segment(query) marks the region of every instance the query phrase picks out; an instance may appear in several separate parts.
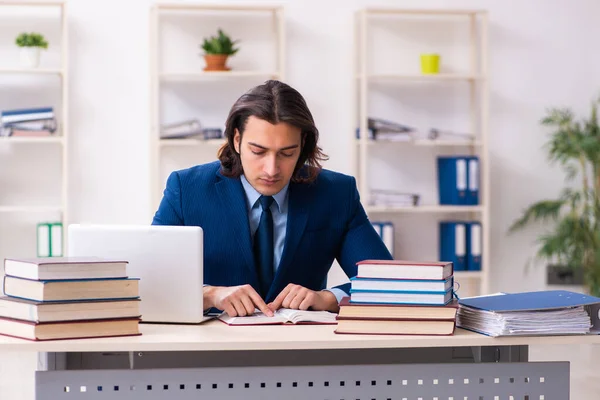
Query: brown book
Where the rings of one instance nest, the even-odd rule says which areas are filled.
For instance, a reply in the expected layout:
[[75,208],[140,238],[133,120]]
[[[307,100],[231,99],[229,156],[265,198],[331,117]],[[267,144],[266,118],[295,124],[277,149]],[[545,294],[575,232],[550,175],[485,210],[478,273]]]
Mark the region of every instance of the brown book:
[[358,268],[357,277],[362,278],[400,279],[444,280],[453,275],[453,262],[421,262],[398,260],[364,260],[357,263]]
[[372,319],[391,319],[414,320],[451,320],[456,318],[458,307],[458,302],[455,298],[448,304],[444,306],[414,305],[400,304],[390,304],[386,305],[366,303],[351,303],[349,297],[344,297],[340,303],[340,309],[338,315],[338,320],[347,318]]
[[52,134],[53,133],[48,130],[31,130],[17,129],[13,128],[11,131],[11,136],[16,137],[44,137],[52,135]]
[[5,318],[0,318],[0,334],[15,337],[36,341],[64,339],[96,338],[101,337],[124,336],[140,335],[139,326],[139,318],[118,319],[68,322],[36,323],[31,322]]
[[18,278],[9,276],[5,276],[4,281],[4,294],[8,296],[16,297],[24,299],[43,302],[46,301],[79,301],[83,300],[120,299],[139,298],[139,280],[131,278],[119,279],[100,279],[49,281],[40,281]]
[[39,302],[9,297],[0,297],[0,317],[28,321],[37,323],[44,322],[107,319],[140,317],[140,299],[135,299],[114,301],[110,300],[88,301],[54,302]]
[[377,320],[373,319],[344,319],[338,318],[338,324],[335,333],[342,334],[368,334],[391,335],[453,335],[455,328],[455,320],[385,320],[381,319]]
[[80,279],[115,278],[122,278],[126,277],[126,269],[128,262],[124,260],[114,260],[95,257],[42,257],[40,258],[8,258],[4,260],[5,272],[6,275],[23,278],[37,280]]

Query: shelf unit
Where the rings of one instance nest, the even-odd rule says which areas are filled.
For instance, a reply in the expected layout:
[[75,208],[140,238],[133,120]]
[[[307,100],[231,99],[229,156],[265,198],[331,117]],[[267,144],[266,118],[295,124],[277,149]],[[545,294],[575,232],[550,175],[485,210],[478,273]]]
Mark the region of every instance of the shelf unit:
[[[28,152],[33,156],[31,161],[39,163],[34,157],[40,154],[44,154],[55,146],[59,146],[60,159],[57,163],[60,167],[60,182],[56,186],[60,186],[60,201],[56,204],[23,204],[19,203],[15,204],[6,203],[0,198],[0,225],[3,229],[4,236],[17,236],[15,247],[10,247],[10,255],[7,251],[6,245],[12,238],[5,240],[0,233],[0,242],[5,245],[0,251],[0,261],[7,256],[36,256],[36,231],[35,226],[24,229],[17,228],[17,234],[13,235],[13,224],[29,223],[34,224],[36,219],[40,222],[49,219],[63,224],[63,254],[65,253],[64,240],[69,219],[68,210],[69,165],[68,154],[69,121],[68,92],[68,28],[67,3],[62,1],[45,2],[29,1],[0,1],[0,12],[14,12],[20,18],[29,13],[35,14],[35,18],[52,13],[52,18],[56,15],[57,21],[48,22],[42,18],[43,23],[27,23],[18,31],[39,31],[49,39],[50,49],[57,47],[56,39],[60,41],[60,51],[54,59],[53,66],[45,66],[44,59],[50,55],[42,54],[40,68],[26,68],[18,66],[14,60],[10,66],[11,60],[7,57],[0,61],[0,78],[11,82],[12,87],[5,91],[0,90],[0,108],[28,108],[28,104],[35,104],[36,98],[27,98],[27,103],[21,99],[14,103],[13,97],[2,97],[2,91],[12,96],[19,90],[20,81],[35,79],[39,82],[46,82],[50,79],[59,79],[60,100],[56,103],[50,104],[54,109],[58,124],[57,136],[47,137],[0,137],[0,162],[5,156],[9,167],[11,162],[9,156],[13,153]],[[14,46],[14,36],[6,37],[4,42]],[[50,35],[43,29],[55,24]],[[33,106],[44,106],[48,104],[38,104]],[[12,36],[17,31],[9,31]],[[27,238],[23,240],[21,232]],[[0,18],[7,18],[3,13]],[[23,81],[23,86],[29,84]],[[29,218],[27,222],[22,221]]]
[[[356,106],[353,122],[361,133],[367,133],[367,117],[380,116],[376,113],[383,102],[376,104],[371,99],[377,91],[384,91],[388,98],[404,92],[417,98],[423,88],[435,94],[437,103],[443,97],[437,88],[443,85],[447,91],[462,85],[468,97],[468,130],[475,135],[474,139],[446,139],[430,140],[426,138],[419,138],[408,141],[372,140],[365,134],[360,134],[353,149],[356,171],[362,201],[371,220],[402,219],[402,229],[407,229],[407,224],[419,224],[426,218],[438,221],[442,218],[463,219],[476,219],[482,223],[482,271],[457,271],[456,276],[473,287],[476,294],[489,292],[489,231],[490,212],[488,138],[487,123],[488,111],[487,30],[487,12],[480,10],[434,10],[371,8],[357,11],[355,22],[355,80]],[[437,196],[431,195],[425,204],[411,207],[370,206],[370,191],[373,187],[372,168],[374,153],[382,149],[389,154],[398,154],[393,161],[402,167],[412,167],[401,163],[399,151],[461,154],[478,154],[480,166],[480,204],[472,206],[437,205]],[[430,39],[437,34],[436,27],[453,27],[463,23],[462,32],[467,44],[463,43],[463,53],[447,51],[450,55],[449,59],[457,59],[457,54],[467,55],[462,61],[463,68],[445,68],[443,52],[440,74],[422,74],[419,69],[418,54],[432,52],[429,47],[426,51],[425,40],[415,40],[418,34]],[[386,119],[410,125],[402,111]],[[406,42],[383,45],[384,37],[394,40],[413,40],[416,44]],[[440,36],[445,46],[452,46],[453,35]],[[437,193],[437,180],[430,176],[430,193]],[[422,258],[437,259],[437,250],[435,255],[428,251]],[[398,36],[396,29],[404,29],[411,34]],[[395,68],[383,70],[388,60]],[[413,55],[402,58],[403,50],[410,54],[411,49]],[[395,251],[400,240],[396,234]],[[408,229],[419,228],[409,225]],[[428,160],[435,164],[435,158]]]
[[[283,8],[279,6],[265,6],[206,4],[158,3],[152,7],[150,15],[150,44],[151,52],[150,67],[151,117],[150,162],[151,218],[159,205],[168,175],[172,170],[216,160],[216,152],[226,139],[160,139],[160,125],[196,117],[204,127],[219,127],[224,131],[224,124],[230,108],[238,97],[249,89],[269,79],[284,79],[285,63],[285,25]],[[216,33],[220,27],[234,39],[241,39],[239,52],[228,60],[231,71],[204,72],[200,46],[203,38]],[[218,110],[210,110],[188,105],[193,101],[208,95],[220,102]],[[167,108],[175,101],[186,106],[188,114],[180,113],[175,119]],[[178,19],[176,34],[183,35],[174,40],[174,32],[168,28]],[[185,98],[185,91],[195,90],[193,94]],[[170,37],[169,46],[165,46],[165,37]],[[177,49],[172,46],[174,42],[181,43]],[[236,23],[236,18],[242,18],[244,23]],[[207,126],[204,120],[212,120],[212,124]],[[171,98],[167,97],[166,92],[171,93]]]

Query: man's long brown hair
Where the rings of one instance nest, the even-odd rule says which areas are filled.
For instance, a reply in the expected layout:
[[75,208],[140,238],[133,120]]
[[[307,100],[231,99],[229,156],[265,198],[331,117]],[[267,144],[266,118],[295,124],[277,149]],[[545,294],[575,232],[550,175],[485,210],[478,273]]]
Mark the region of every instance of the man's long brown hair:
[[229,177],[238,177],[244,174],[240,156],[235,150],[234,141],[236,129],[242,138],[249,116],[253,116],[273,124],[284,122],[301,129],[301,152],[291,180],[295,182],[311,182],[315,180],[322,167],[320,162],[329,159],[318,145],[319,132],[316,127],[311,113],[303,97],[298,91],[286,84],[275,80],[270,80],[253,88],[241,96],[232,107],[226,121],[225,132],[227,143],[220,148],[218,155],[221,165],[222,174]]

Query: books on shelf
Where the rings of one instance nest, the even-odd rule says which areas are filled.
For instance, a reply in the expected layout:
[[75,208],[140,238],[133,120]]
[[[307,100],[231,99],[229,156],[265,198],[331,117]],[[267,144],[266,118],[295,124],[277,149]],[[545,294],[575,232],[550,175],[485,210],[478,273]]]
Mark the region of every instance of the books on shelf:
[[441,221],[439,224],[439,258],[452,261],[456,271],[481,271],[482,247],[482,236],[481,223],[478,221]]
[[600,334],[600,298],[573,292],[561,290],[541,291],[505,294],[505,293],[461,299],[457,316],[457,325],[462,328],[494,337],[507,336],[544,335]]
[[326,311],[311,311],[287,309],[280,309],[275,312],[273,317],[270,317],[257,310],[255,314],[247,316],[230,317],[226,312],[220,315],[218,319],[229,325],[263,325],[286,324],[335,324],[337,314]]
[[413,193],[409,193],[380,189],[370,189],[369,205],[373,206],[404,207],[411,207],[418,206],[419,204],[420,195]]
[[479,205],[479,185],[480,181],[479,170],[479,158],[476,156],[441,156],[437,158],[437,170],[439,201],[439,205]]
[[93,257],[48,258],[17,258],[5,259],[5,275],[3,283],[4,297],[0,297],[0,334],[35,340],[43,340],[108,336],[139,335],[140,308],[139,289],[139,279],[128,277],[126,271],[127,261],[119,260],[110,260]]
[[100,278],[125,278],[127,274],[126,270],[128,262],[123,260],[112,260],[95,257],[55,257],[51,258],[29,258],[15,259],[7,258],[4,263],[5,269],[5,274],[10,276],[34,280],[95,279]]
[[57,123],[53,109],[50,107],[42,108],[20,109],[10,110],[5,110],[0,112],[0,136],[9,136],[32,137],[49,136],[55,133],[57,129]]
[[63,257],[63,226],[61,222],[42,222],[37,224],[37,257]]
[[454,282],[452,262],[419,262],[399,260],[365,260],[358,263],[358,275],[351,279],[350,297],[341,300],[336,333],[419,335],[450,335],[455,331],[458,302],[454,299],[453,282]]
[[370,223],[378,234],[388,250],[393,257],[394,254],[394,227],[393,223],[389,221],[381,222],[374,221]]
[[223,132],[221,128],[203,128],[199,120],[195,119],[191,119],[162,125],[160,131],[160,139],[174,139],[197,138],[202,140],[206,140],[223,138]]

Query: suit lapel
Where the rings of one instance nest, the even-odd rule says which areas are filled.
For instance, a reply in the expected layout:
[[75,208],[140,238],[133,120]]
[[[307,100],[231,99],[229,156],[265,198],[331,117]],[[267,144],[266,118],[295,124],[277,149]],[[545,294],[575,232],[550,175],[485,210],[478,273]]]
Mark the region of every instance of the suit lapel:
[[254,261],[246,200],[243,188],[239,179],[229,178],[222,176],[218,171],[217,175],[222,179],[215,185],[220,198],[226,210],[225,217],[228,222],[233,228],[233,235],[236,239],[246,265],[254,282],[258,282],[258,278]]
[[305,229],[309,213],[309,206],[312,192],[309,184],[290,183],[289,190],[288,216],[283,253],[267,298],[273,298],[279,293],[273,293],[279,285],[279,281],[285,276],[286,270],[291,266],[297,249]]

